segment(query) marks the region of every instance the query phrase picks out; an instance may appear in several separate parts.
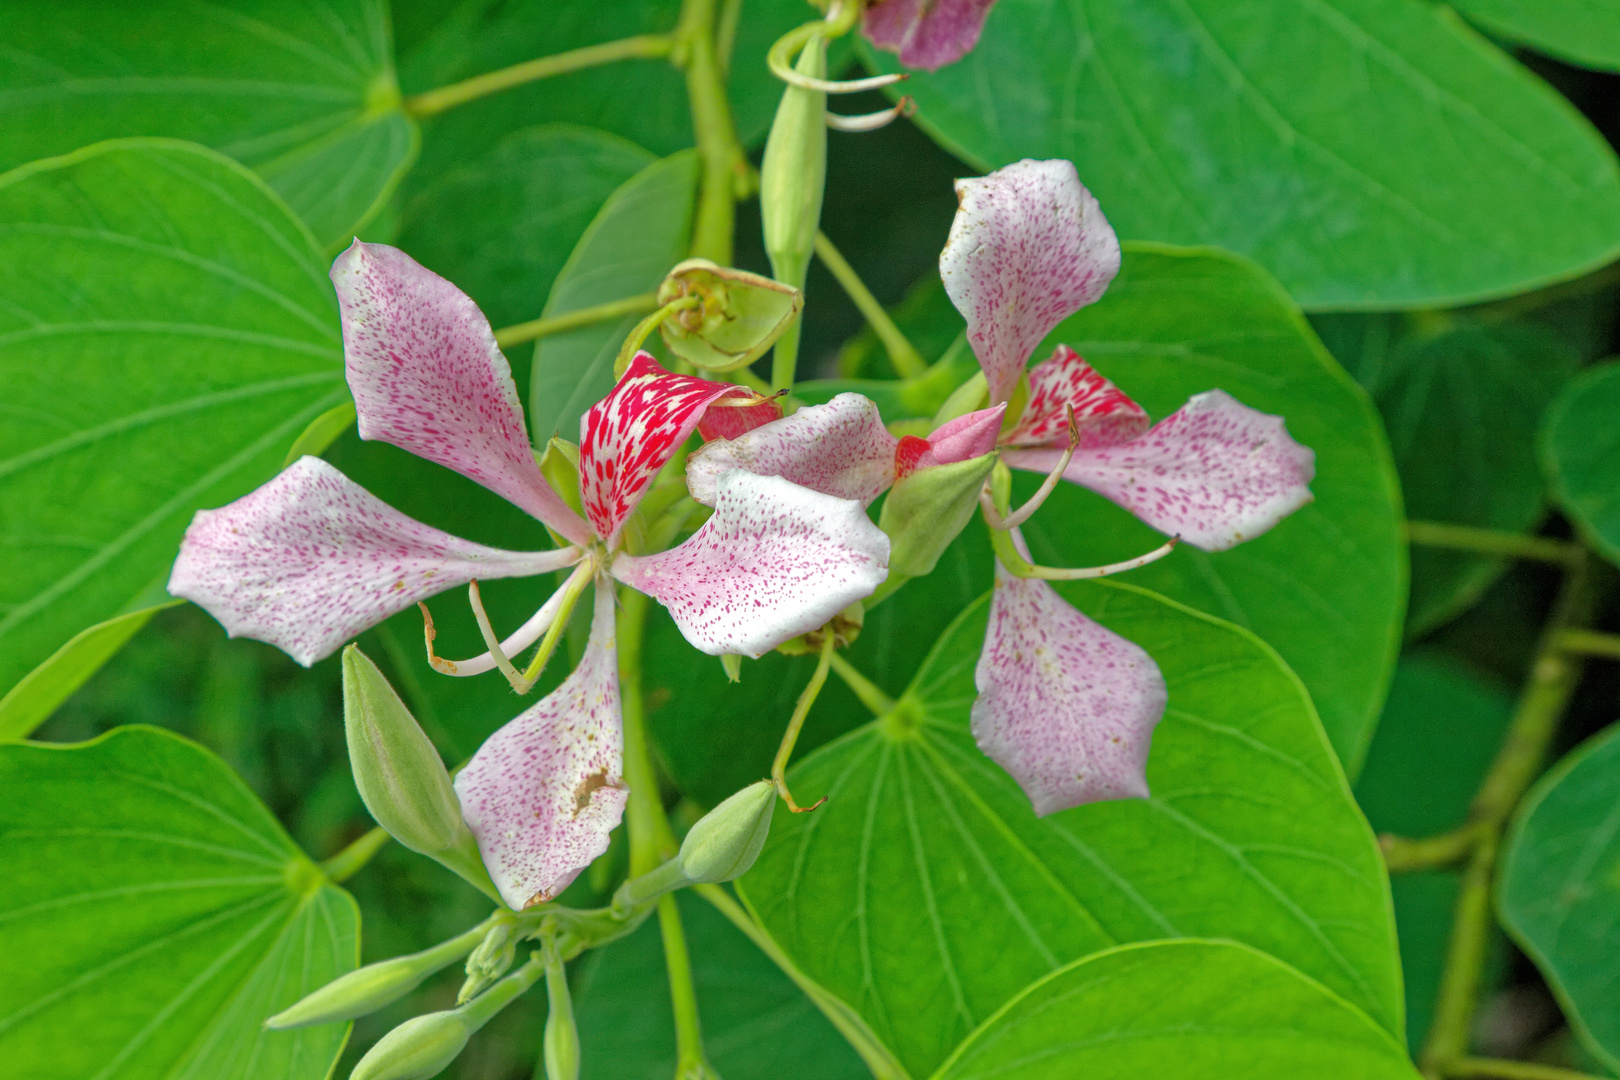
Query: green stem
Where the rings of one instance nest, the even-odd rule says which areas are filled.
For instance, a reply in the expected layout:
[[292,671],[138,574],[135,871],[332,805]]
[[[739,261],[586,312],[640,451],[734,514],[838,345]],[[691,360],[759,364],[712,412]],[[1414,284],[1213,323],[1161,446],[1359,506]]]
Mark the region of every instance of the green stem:
[[1581,655],[1614,659],[1620,659],[1620,635],[1608,634],[1595,631],[1571,629],[1563,631],[1557,638],[1557,646],[1563,651]]
[[676,1032],[677,1063],[676,1077],[702,1076],[706,1065],[697,1000],[689,953],[675,897],[666,895],[658,901],[658,917],[663,940]]
[[1535,777],[1581,674],[1581,660],[1561,651],[1557,641],[1567,628],[1579,628],[1591,619],[1595,604],[1583,559],[1572,564],[1531,666],[1506,738],[1471,806],[1470,819],[1476,842],[1464,872],[1431,1029],[1419,1058],[1426,1076],[1440,1078],[1466,1054],[1492,925],[1491,886],[1502,829],[1525,790]]
[[496,330],[495,337],[497,344],[503,348],[633,314],[651,311],[659,306],[655,294],[649,293],[580,309],[553,317],[544,317]]
[[803,318],[802,310],[774,344],[772,351],[771,380],[771,390],[776,391],[792,388],[796,378],[796,365]]
[[320,869],[331,882],[340,883],[351,877],[368,863],[373,856],[391,840],[391,836],[380,826],[376,826],[326,860],[319,864]]
[[1601,1080],[1600,1077],[1570,1069],[1538,1063],[1484,1058],[1464,1058],[1447,1065],[1444,1075],[1450,1078],[1475,1078],[1479,1080],[1489,1080],[1494,1077],[1500,1080]]
[[1567,565],[1581,558],[1583,550],[1580,545],[1568,542],[1438,522],[1408,521],[1405,526],[1409,542],[1416,545],[1441,547],[1487,555],[1563,564]]
[[738,141],[725,86],[725,78],[716,48],[716,0],[684,0],[676,35],[679,42],[678,61],[684,69],[693,127],[703,171],[693,230],[691,256],[707,258],[725,267],[732,263],[736,195],[743,172],[744,155]]
[[919,378],[927,372],[928,364],[895,323],[881,304],[870,291],[853,268],[824,233],[818,231],[815,242],[815,252],[862,314],[885,347],[895,371],[903,378]]
[[797,702],[774,760],[771,776],[779,793],[791,811],[798,813],[814,809],[825,801],[825,796],[810,807],[800,808],[793,798],[786,783],[785,772],[805,720],[826,681],[836,646],[836,636],[830,624],[822,629],[823,638],[817,667]]
[[717,58],[723,79],[729,77],[733,52],[741,15],[742,0],[723,0],[718,20],[716,35],[716,48]]
[[1379,836],[1379,842],[1387,869],[1392,874],[1454,865],[1468,857],[1478,839],[1479,831],[1476,825],[1466,825],[1458,829],[1431,837],[1412,839],[1386,834]]
[[485,96],[541,79],[627,59],[655,59],[669,56],[674,46],[674,39],[668,35],[639,35],[532,60],[419,94],[405,100],[403,106],[405,113],[419,119],[437,114]]
[[896,702],[862,674],[844,656],[834,653],[830,661],[831,668],[846,684],[863,704],[876,716],[886,715],[895,708]]

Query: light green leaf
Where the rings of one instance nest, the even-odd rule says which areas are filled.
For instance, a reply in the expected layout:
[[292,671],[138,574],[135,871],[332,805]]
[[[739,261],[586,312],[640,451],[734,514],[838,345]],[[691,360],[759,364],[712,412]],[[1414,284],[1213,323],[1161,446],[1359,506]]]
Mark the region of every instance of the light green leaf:
[[1606,70],[1620,69],[1620,5],[1613,0],[1455,0],[1454,7],[1492,33],[1573,63]]
[[359,915],[351,898],[324,878],[235,774],[202,747],[156,728],[125,727],[91,743],[65,747],[24,744],[0,745],[0,786],[8,793],[0,812],[0,923],[6,928],[6,977],[0,981],[0,1055],[13,1075],[55,1080],[323,1080],[345,1043],[348,1025],[325,1025],[289,1032],[264,1032],[263,1019],[357,964]]
[[1080,961],[1033,985],[979,1030],[935,1076],[939,1080],[1035,1080],[1107,1076],[1111,1080],[1230,1080],[1237,1075],[1250,1080],[1416,1080],[1417,1074],[1398,1044],[1359,1010],[1277,959],[1230,942],[1185,940],[1117,948]]
[[[671,267],[687,255],[699,165],[695,151],[685,151],[652,163],[620,186],[600,209],[557,276],[541,316],[549,317],[653,291]],[[579,417],[614,385],[613,362],[625,338],[642,316],[631,315],[545,338],[536,344],[531,381],[529,419],[535,444],[543,447],[553,434],[577,441]]]
[[1382,861],[1301,685],[1270,648],[1247,632],[1141,590],[1105,582],[1058,586],[1064,596],[1102,624],[1143,646],[1159,663],[1169,686],[1169,709],[1154,736],[1148,771],[1152,799],[1093,804],[1037,820],[1018,785],[977,750],[967,724],[988,605],[983,600],[968,609],[937,646],[894,712],[821,749],[790,771],[789,782],[801,802],[829,796],[815,814],[779,817],[757,865],[739,884],[763,923],[806,974],[853,1006],[915,1076],[930,1073],[964,1038],[1029,983],[1084,955],[1124,942],[1191,936],[1229,937],[1271,953],[1363,1008],[1394,1034],[1402,1031],[1399,975]]
[[238,164],[202,147],[161,139],[105,143],[0,176],[0,265],[7,266],[7,284],[0,310],[0,383],[7,387],[0,425],[0,549],[9,568],[0,587],[0,688],[9,688],[85,627],[126,611],[168,568],[194,511],[227,503],[273,475],[295,437],[315,418],[344,400],[340,330],[323,259],[306,232],[262,182]]
[[355,403],[351,400],[339,404],[316,417],[294,441],[283,461],[283,468],[289,466],[304,456],[320,456],[357,421],[357,412]]
[[1542,972],[1562,1004],[1566,1018],[1585,1044],[1610,1068],[1620,1068],[1620,983],[1613,960],[1620,945],[1620,927],[1614,914],[1620,901],[1620,725],[1591,738],[1565,758],[1538,783],[1519,808],[1507,842],[1497,890],[1498,908],[1504,927]]
[[1583,536],[1612,562],[1620,563],[1620,362],[1608,362],[1580,374],[1547,412],[1540,438],[1541,460],[1561,509],[1573,519]]
[[8,134],[0,145],[0,170],[119,136],[169,136],[207,144],[256,170],[294,208],[324,245],[344,243],[385,201],[417,152],[417,126],[403,114],[394,78],[386,3],[381,0],[334,0],[318,6],[239,0],[197,4],[176,0],[123,3],[116,0],[87,0],[66,9],[47,3],[16,3],[0,7],[0,124]]
[[[1133,573],[1129,580],[1252,630],[1276,648],[1308,687],[1334,747],[1354,775],[1383,701],[1401,635],[1405,582],[1405,548],[1399,532],[1399,492],[1379,418],[1366,396],[1336,365],[1277,285],[1247,261],[1220,253],[1131,245],[1119,276],[1101,301],[1064,322],[1035,355],[1043,360],[1058,341],[1069,344],[1160,420],[1197,392],[1220,387],[1248,406],[1285,417],[1290,435],[1316,452],[1315,502],[1287,518],[1266,534],[1224,553],[1206,554],[1184,544],[1169,557]],[[1062,485],[1025,529],[1039,561],[1053,566],[1088,566],[1134,557],[1159,545],[1164,539],[1109,502],[1067,483]]]
[[[935,73],[915,72],[903,88],[919,105],[917,120],[945,146],[986,169],[1027,157],[1072,159],[1122,237],[1188,244],[1210,244],[1252,256],[1308,307],[1363,308],[1442,305],[1524,290],[1611,261],[1620,249],[1620,173],[1612,150],[1572,105],[1437,4],[1408,0],[1324,0],[1280,6],[1268,0],[1147,0],[1126,4],[1052,4],[1042,0],[1003,0],[992,10],[976,50]],[[895,59],[866,49],[866,55],[892,71]]]

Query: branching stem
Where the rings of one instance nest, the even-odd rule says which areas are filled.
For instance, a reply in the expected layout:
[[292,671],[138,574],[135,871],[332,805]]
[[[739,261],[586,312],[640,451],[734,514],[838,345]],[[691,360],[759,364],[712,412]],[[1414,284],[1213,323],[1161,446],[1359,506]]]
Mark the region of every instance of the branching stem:
[[807,812],[820,806],[825,801],[826,795],[809,807],[801,807],[797,805],[787,785],[785,772],[805,720],[826,680],[836,645],[836,637],[830,624],[822,629],[823,637],[818,664],[809,682],[799,697],[774,761],[771,775],[779,794],[793,813]]
[[876,716],[886,715],[895,708],[896,702],[859,671],[843,656],[835,652],[830,657],[831,668],[850,688],[864,705]]
[[495,337],[497,344],[503,348],[626,316],[654,310],[658,305],[655,294],[648,293],[581,309],[551,317],[544,317],[496,330]]
[[927,372],[929,366],[921,354],[909,341],[852,267],[823,232],[818,232],[815,241],[815,252],[865,318],[885,347],[895,371],[903,378],[919,378]]
[[674,46],[674,39],[668,35],[637,35],[636,36],[581,48],[529,61],[487,73],[407,98],[402,105],[406,113],[417,118],[432,116],[483,97],[541,79],[627,59],[655,59],[669,56]]
[[1584,557],[1581,545],[1562,541],[1439,522],[1408,521],[1405,526],[1409,542],[1416,545],[1447,548],[1479,554],[1569,565]]
[[391,836],[380,826],[376,826],[346,846],[337,853],[319,864],[319,868],[332,883],[341,883],[351,877],[366,865],[376,853],[390,842]]
[[725,86],[725,75],[717,49],[717,0],[684,0],[676,36],[679,45],[675,59],[684,70],[692,121],[701,163],[701,180],[690,254],[727,266],[732,263],[736,197],[745,179],[745,156],[738,141]]

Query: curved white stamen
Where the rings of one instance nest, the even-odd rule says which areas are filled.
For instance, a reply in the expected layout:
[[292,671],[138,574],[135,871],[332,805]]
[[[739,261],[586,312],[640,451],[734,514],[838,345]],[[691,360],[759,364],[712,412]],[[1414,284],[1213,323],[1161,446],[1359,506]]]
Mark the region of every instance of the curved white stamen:
[[[539,639],[553,624],[564,604],[570,591],[566,584],[554,592],[540,608],[514,633],[499,643],[501,652],[507,657],[520,653]],[[430,661],[435,670],[448,675],[463,677],[485,673],[495,669],[499,665],[491,651],[464,661],[450,661],[433,655],[430,638],[429,649]],[[574,570],[574,576],[589,572],[589,561]]]

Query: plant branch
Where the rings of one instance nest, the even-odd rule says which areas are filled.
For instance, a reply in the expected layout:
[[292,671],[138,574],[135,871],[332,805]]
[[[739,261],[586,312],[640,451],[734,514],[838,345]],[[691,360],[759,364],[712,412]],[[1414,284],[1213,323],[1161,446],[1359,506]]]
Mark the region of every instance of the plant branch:
[[860,672],[843,656],[835,652],[830,659],[831,670],[838,675],[855,694],[860,701],[876,716],[884,716],[896,707],[896,702]]
[[1575,629],[1567,629],[1558,635],[1556,643],[1561,650],[1574,654],[1612,659],[1620,659],[1620,635],[1608,634],[1591,630]]
[[727,266],[732,263],[736,197],[745,176],[745,158],[737,138],[725,86],[725,77],[717,51],[716,0],[684,0],[676,36],[678,47],[673,59],[684,70],[693,126],[702,167],[700,187],[690,254]]
[[823,637],[817,666],[810,680],[799,697],[774,760],[771,775],[777,790],[792,812],[797,813],[813,810],[827,800],[825,796],[809,807],[798,807],[786,783],[785,772],[805,720],[826,680],[836,648],[836,637],[832,625],[828,624],[822,630]]
[[1468,857],[1477,842],[1479,830],[1476,824],[1468,824],[1449,832],[1430,837],[1414,839],[1385,834],[1379,835],[1379,844],[1388,871],[1392,874],[1454,865]]
[[434,115],[483,97],[541,79],[627,59],[655,59],[670,56],[675,41],[670,35],[640,35],[543,57],[477,76],[404,99],[403,108],[406,113],[418,119]]
[[1570,565],[1583,558],[1583,548],[1578,544],[1562,541],[1439,522],[1408,521],[1405,527],[1409,542],[1416,545],[1446,548],[1486,555]]
[[498,346],[507,347],[629,315],[652,311],[659,306],[655,294],[649,293],[588,307],[551,317],[544,317],[496,330],[495,339]]
[[658,917],[663,940],[675,1025],[677,1056],[675,1077],[684,1078],[706,1075],[706,1062],[689,951],[682,926],[675,896],[667,893],[658,902]]
[[815,252],[862,314],[883,344],[896,371],[902,378],[919,378],[927,372],[927,362],[905,336],[848,262],[824,233],[818,232],[815,241]]
[[319,868],[332,883],[340,883],[351,877],[366,865],[377,852],[389,843],[392,838],[381,826],[375,826],[332,856],[319,864]]
[[1450,1078],[1476,1078],[1482,1080],[1493,1078],[1500,1080],[1602,1080],[1602,1078],[1570,1069],[1538,1063],[1486,1058],[1462,1058],[1446,1066],[1443,1076]]

